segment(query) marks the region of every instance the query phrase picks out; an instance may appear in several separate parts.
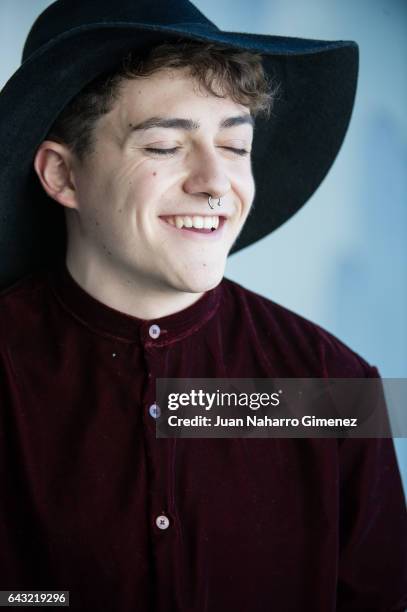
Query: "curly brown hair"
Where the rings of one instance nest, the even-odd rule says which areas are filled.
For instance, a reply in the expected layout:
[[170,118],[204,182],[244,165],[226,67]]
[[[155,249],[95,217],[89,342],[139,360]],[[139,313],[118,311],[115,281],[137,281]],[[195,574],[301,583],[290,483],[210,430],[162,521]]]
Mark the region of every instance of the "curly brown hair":
[[188,68],[192,77],[207,91],[217,97],[229,97],[234,101],[248,107],[254,117],[261,114],[269,116],[273,102],[280,87],[268,80],[264,71],[260,54],[236,49],[213,43],[177,41],[160,44],[149,49],[144,54],[132,53],[124,57],[116,70],[98,77],[91,82],[72,99],[55,121],[46,138],[64,143],[81,159],[93,150],[92,133],[97,119],[111,110],[120,93],[120,85],[124,80],[145,77],[165,68]]

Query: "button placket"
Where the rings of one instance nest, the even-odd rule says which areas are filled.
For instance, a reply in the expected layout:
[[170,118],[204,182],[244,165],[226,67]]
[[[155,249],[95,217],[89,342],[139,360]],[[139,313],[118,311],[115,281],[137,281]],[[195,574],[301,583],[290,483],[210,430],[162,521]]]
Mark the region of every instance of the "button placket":
[[[173,494],[174,484],[174,477],[173,470],[168,467],[173,465],[173,445],[171,440],[156,440],[156,428],[158,420],[162,413],[161,407],[156,402],[156,378],[164,375],[166,370],[166,344],[164,338],[167,339],[168,330],[154,323],[144,327],[141,337],[144,348],[145,361],[147,372],[147,382],[143,392],[146,444],[150,449],[149,456],[152,463],[150,471],[152,496],[150,501],[151,507],[156,509],[152,514],[152,525],[158,539],[157,540],[156,547],[171,546],[170,532],[177,529],[173,521],[174,504]],[[162,550],[160,554],[166,556],[171,554],[171,548],[159,548],[155,550]],[[168,532],[164,538],[159,537],[160,532]]]

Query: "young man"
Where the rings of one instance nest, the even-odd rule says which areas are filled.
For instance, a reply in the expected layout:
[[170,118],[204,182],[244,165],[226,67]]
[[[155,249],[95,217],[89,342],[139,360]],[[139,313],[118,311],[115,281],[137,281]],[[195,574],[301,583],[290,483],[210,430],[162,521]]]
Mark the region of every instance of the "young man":
[[[24,63],[0,96],[1,131],[10,162],[2,167],[2,206],[8,222],[2,250],[10,258],[3,272],[4,289],[0,301],[1,344],[0,415],[0,590],[69,590],[72,610],[247,611],[400,611],[405,608],[406,528],[404,502],[391,439],[156,439],[155,382],[157,378],[377,377],[377,370],[321,328],[222,277],[227,254],[260,238],[289,218],[311,195],[332,163],[346,130],[354,97],[357,57],[354,43],[331,43],[221,32],[188,2],[133,6],[132,2],[57,1],[37,20],[26,43]],[[23,221],[38,218],[35,231],[26,232]],[[63,211],[66,222],[66,246],[60,231]]]

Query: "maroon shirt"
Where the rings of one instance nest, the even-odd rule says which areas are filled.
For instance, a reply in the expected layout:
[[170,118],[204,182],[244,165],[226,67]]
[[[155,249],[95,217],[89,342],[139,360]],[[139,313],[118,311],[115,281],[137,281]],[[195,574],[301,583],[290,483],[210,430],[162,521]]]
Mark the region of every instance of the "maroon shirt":
[[[154,321],[143,321],[116,311],[94,299],[76,284],[63,265],[51,274],[35,274],[0,294],[0,589],[70,590],[70,609],[91,612],[264,612],[403,611],[406,605],[406,512],[392,439],[155,439],[155,421],[149,410],[155,399],[155,379],[162,377],[376,377],[378,371],[324,330],[276,304],[226,279],[194,304],[180,312]],[[160,327],[158,338],[148,334],[152,323]],[[161,515],[169,527],[160,530],[155,521]]]

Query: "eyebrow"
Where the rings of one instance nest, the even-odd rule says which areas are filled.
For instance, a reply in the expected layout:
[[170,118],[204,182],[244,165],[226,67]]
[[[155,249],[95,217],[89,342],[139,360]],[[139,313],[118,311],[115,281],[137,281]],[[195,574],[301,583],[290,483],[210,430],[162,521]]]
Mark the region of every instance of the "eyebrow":
[[[170,128],[181,129],[187,131],[192,131],[197,130],[201,127],[199,122],[190,119],[176,118],[152,117],[136,125],[130,123],[129,126],[132,132],[137,131],[145,131],[152,128]],[[249,114],[244,114],[223,119],[219,124],[219,128],[223,129],[245,124],[248,124],[254,127],[254,118]]]

